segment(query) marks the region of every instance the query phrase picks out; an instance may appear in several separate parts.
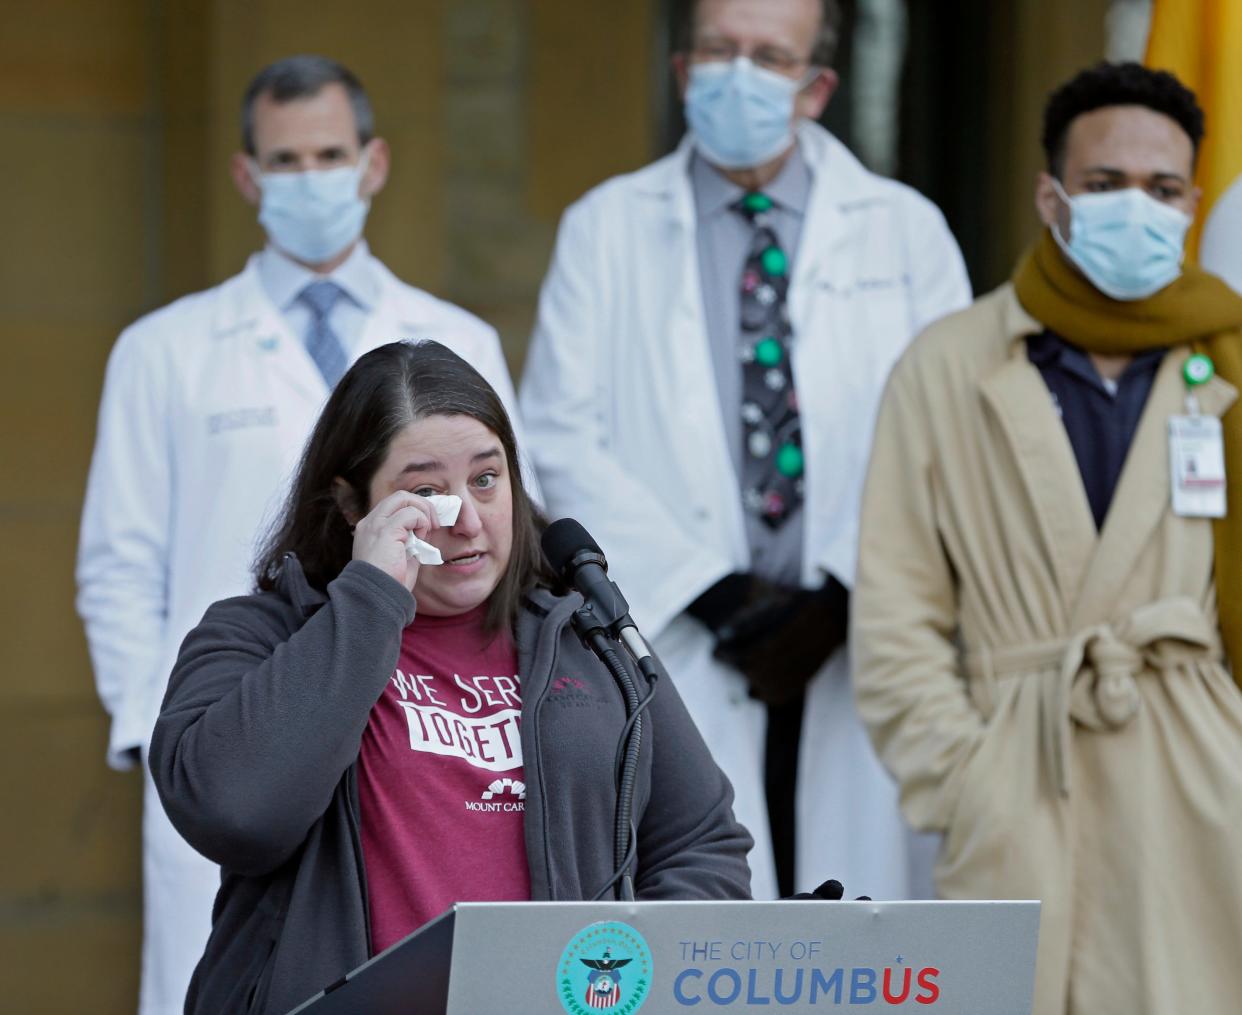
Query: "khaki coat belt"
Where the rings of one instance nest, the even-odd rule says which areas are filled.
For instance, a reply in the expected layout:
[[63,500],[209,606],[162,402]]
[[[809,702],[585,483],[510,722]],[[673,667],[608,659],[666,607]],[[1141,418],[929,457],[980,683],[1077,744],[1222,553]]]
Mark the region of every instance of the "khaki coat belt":
[[1042,679],[1040,701],[1041,749],[1051,782],[1063,796],[1069,795],[1071,722],[1099,731],[1121,728],[1133,719],[1139,708],[1140,700],[1136,677],[1146,670],[1160,675],[1188,662],[1224,658],[1218,631],[1200,607],[1187,597],[1174,597],[1143,605],[1117,624],[1100,624],[1085,628],[1064,641],[1053,640],[999,648],[980,648],[966,652],[964,662],[973,701],[985,716],[990,716],[995,704],[995,681],[1004,676],[1033,675]]

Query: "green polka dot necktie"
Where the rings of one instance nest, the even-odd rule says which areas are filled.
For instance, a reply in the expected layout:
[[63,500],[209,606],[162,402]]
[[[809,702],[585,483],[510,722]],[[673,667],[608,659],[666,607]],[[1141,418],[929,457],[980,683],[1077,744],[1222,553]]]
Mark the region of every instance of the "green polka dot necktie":
[[791,330],[787,310],[789,260],[767,218],[774,202],[761,192],[749,192],[732,207],[753,226],[753,235],[740,282],[740,344],[743,378],[741,414],[743,423],[742,480],[744,506],[773,529],[779,527],[802,502],[804,465],[800,421],[791,365]]

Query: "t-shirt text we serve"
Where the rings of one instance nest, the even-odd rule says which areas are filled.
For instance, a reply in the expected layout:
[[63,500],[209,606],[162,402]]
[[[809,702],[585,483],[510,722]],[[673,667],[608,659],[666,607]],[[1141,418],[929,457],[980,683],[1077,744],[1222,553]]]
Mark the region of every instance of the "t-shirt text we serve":
[[391,680],[399,696],[398,705],[406,715],[411,749],[444,756],[463,758],[474,766],[496,772],[507,772],[522,765],[520,730],[521,699],[517,679],[508,676],[464,675],[453,673],[451,677],[405,673],[399,667]]

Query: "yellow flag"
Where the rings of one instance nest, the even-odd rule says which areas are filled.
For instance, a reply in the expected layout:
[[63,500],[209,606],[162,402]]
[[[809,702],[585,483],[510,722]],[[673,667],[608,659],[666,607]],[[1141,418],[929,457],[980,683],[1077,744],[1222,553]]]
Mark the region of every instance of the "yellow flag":
[[1206,133],[1199,155],[1195,181],[1203,192],[1198,214],[1188,240],[1188,253],[1209,270],[1225,278],[1237,290],[1242,292],[1242,0],[1155,0],[1146,58],[1147,66],[1170,71],[1195,92],[1206,115]]

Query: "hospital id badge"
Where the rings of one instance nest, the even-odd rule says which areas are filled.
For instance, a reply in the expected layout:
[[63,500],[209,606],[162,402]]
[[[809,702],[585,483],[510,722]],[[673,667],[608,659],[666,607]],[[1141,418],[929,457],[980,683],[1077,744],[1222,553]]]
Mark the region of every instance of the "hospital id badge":
[[1221,518],[1226,515],[1226,484],[1222,424],[1217,416],[1193,414],[1173,416],[1169,420],[1169,439],[1172,497],[1172,507],[1175,514],[1181,517]]

